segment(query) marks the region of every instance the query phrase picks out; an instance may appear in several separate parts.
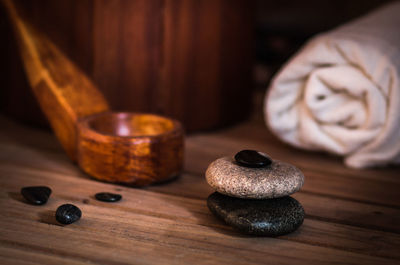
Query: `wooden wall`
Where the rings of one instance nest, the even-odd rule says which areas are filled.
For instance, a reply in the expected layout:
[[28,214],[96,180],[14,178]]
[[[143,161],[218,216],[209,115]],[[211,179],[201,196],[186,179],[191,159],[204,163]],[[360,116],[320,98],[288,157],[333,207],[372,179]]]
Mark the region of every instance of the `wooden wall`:
[[[253,24],[252,5],[243,0],[59,0],[27,1],[18,1],[27,18],[44,32],[92,79],[105,95],[113,109],[157,113],[167,115],[181,120],[189,131],[201,130],[214,128],[240,121],[247,117],[251,107],[253,48]],[[5,40],[0,43],[1,55],[4,59],[0,63],[0,82],[4,85],[0,93],[2,110],[14,117],[35,123],[43,123],[44,119],[40,113],[27,84],[5,15],[0,15],[0,31]]]

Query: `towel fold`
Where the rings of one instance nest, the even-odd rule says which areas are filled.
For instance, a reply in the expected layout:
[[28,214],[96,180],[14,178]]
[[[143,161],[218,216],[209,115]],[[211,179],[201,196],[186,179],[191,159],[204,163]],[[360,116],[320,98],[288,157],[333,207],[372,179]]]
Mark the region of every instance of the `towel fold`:
[[400,163],[400,2],[395,2],[359,19],[326,33],[317,36],[307,43],[283,68],[273,79],[265,99],[264,111],[267,125],[282,140],[297,147],[312,150],[321,150],[344,156],[346,165],[358,168]]

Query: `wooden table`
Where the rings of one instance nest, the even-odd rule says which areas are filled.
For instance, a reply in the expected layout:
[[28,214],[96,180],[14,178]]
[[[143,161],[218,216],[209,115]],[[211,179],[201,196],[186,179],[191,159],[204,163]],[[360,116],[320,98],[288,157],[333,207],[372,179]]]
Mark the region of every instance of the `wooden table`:
[[[1,116],[0,143],[0,264],[226,264],[396,264],[400,264],[400,168],[357,170],[345,168],[340,159],[323,154],[300,151],[283,144],[270,134],[259,118],[229,129],[187,137],[185,169],[181,177],[172,182],[140,189],[118,186],[92,180],[69,161],[54,136],[50,132],[24,127]],[[239,234],[211,215],[206,205],[206,199],[213,191],[205,182],[204,173],[209,163],[220,156],[231,155],[244,148],[263,150],[273,157],[295,164],[305,173],[306,181],[301,191],[293,195],[305,208],[306,218],[299,230],[291,234],[275,238],[251,237]],[[21,186],[46,185],[52,187],[53,193],[48,203],[43,206],[34,206],[26,204],[19,193]],[[63,227],[55,221],[54,214],[57,207],[65,203],[73,203],[83,210],[83,218],[76,223]],[[117,192],[123,195],[123,200],[113,205],[94,200],[93,195],[101,191]]]

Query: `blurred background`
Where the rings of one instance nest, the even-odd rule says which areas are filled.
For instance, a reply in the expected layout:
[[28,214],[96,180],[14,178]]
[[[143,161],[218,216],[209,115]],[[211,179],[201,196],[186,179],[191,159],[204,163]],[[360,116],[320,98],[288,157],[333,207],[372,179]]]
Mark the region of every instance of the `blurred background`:
[[[155,113],[169,116],[182,121],[188,133],[220,128],[243,121],[254,111],[261,112],[260,106],[254,103],[254,95],[262,95],[266,90],[271,77],[294,52],[311,36],[333,28],[388,2],[384,0],[361,1],[329,0],[325,1],[307,0],[302,1],[288,0],[273,1],[217,0],[46,0],[37,1],[16,1],[23,12],[23,17],[45,34],[77,65],[87,74],[104,94],[114,110]],[[3,8],[0,7],[0,31],[1,35],[0,50],[0,111],[7,116],[37,127],[49,127],[30,89],[12,32]]]

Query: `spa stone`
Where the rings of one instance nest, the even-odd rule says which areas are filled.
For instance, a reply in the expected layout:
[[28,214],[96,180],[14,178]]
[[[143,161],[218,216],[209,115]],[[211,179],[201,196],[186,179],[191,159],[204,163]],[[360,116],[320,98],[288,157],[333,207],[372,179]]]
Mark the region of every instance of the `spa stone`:
[[271,164],[272,160],[265,154],[264,153],[253,150],[242,150],[235,155],[235,159],[238,164],[242,166],[256,168],[261,167],[265,167]]
[[268,167],[256,168],[251,168],[240,166],[230,157],[223,157],[212,162],[209,166],[206,172],[206,179],[209,185],[215,189],[216,191],[229,196],[248,199],[263,199],[283,197],[298,192],[304,183],[304,176],[301,171],[292,165],[274,159]]
[[45,186],[31,186],[29,187],[25,187],[21,189],[21,193],[24,198],[31,204],[36,205],[41,205],[45,204],[48,200],[52,192],[50,188]]
[[82,214],[81,210],[77,207],[75,205],[69,204],[65,204],[58,207],[56,213],[56,220],[61,223],[64,224],[69,224],[73,223],[77,221],[81,218]]
[[215,192],[208,197],[207,203],[208,207],[213,214],[223,220],[229,225],[246,234],[262,236],[270,236],[272,237],[287,234],[296,230],[303,222],[305,213],[303,208],[299,202],[293,198],[288,196],[280,198],[263,200],[248,200],[235,198]]
[[107,202],[116,202],[121,200],[122,196],[120,194],[116,194],[107,192],[101,192],[96,194],[95,193],[95,198],[100,201]]

